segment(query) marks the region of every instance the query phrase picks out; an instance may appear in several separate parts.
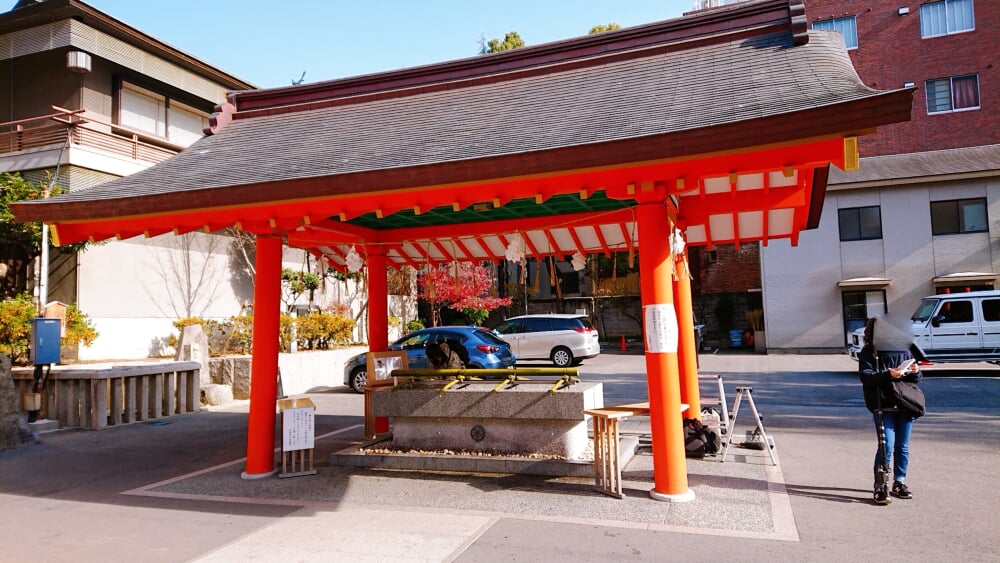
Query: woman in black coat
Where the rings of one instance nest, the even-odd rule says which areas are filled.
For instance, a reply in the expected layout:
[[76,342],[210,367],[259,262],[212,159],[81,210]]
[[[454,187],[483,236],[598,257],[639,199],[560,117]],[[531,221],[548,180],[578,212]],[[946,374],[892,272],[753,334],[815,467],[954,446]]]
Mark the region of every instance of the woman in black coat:
[[[899,379],[915,382],[920,380],[922,375],[909,350],[909,337],[887,321],[879,327],[884,336],[877,337],[876,325],[880,317],[874,317],[868,320],[865,329],[865,344],[859,354],[859,376],[863,386],[865,404],[874,415],[875,424],[878,432],[878,409],[883,411],[882,421],[885,434],[885,450],[893,468],[893,482],[891,490],[882,483],[879,468],[883,462],[881,452],[877,449],[874,463],[875,479],[873,499],[876,504],[887,504],[891,502],[890,495],[903,499],[912,499],[912,494],[905,482],[907,472],[910,434],[915,417],[898,410],[892,391],[892,382]],[[908,367],[900,368],[907,360],[911,361]]]

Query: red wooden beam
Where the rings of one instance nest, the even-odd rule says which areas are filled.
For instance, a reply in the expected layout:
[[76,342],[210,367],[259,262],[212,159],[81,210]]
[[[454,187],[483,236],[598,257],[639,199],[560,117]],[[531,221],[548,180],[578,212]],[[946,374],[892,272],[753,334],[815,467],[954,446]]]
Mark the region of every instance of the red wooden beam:
[[550,230],[545,228],[543,231],[550,247],[551,253],[555,256],[562,256],[563,252],[555,240]]
[[465,256],[467,260],[474,260],[477,258],[462,241],[461,239],[457,238],[450,239],[455,245]]
[[454,253],[448,251],[444,246],[439,240],[434,240],[430,243],[445,257],[442,261],[448,262],[447,261],[457,260],[457,256],[454,255]]
[[419,267],[418,263],[406,252],[402,244],[394,244],[390,245],[387,245],[387,249],[396,251],[402,258],[405,262],[416,269],[420,268]]
[[571,236],[577,251],[578,252],[585,256],[589,253],[583,248],[585,248],[581,241],[575,228],[571,227],[568,230]]
[[806,207],[807,203],[806,189],[794,187],[772,188],[765,195],[761,189],[741,192],[737,197],[731,197],[729,193],[712,194],[697,198],[681,198],[681,216],[692,225],[707,222],[709,215],[774,209]]
[[470,240],[475,242],[486,255],[490,260],[496,262],[499,258],[503,258],[503,255],[499,256],[496,255],[485,241],[478,237],[471,237]]
[[597,222],[613,222],[632,219],[631,209],[624,208],[616,211],[590,212],[562,215],[557,219],[547,216],[435,226],[406,228],[378,231],[378,240],[386,242],[400,242],[408,240],[430,240],[466,236],[477,236],[535,230],[554,226],[554,222],[558,219],[558,226],[562,227],[591,225]]
[[533,255],[537,257],[540,261],[543,257],[536,249],[527,232],[521,232],[519,233],[524,241],[527,250],[527,254]]
[[601,229],[600,224],[596,224],[598,225],[593,225],[594,230],[601,247],[604,251],[606,257],[611,258],[611,251],[609,247]]

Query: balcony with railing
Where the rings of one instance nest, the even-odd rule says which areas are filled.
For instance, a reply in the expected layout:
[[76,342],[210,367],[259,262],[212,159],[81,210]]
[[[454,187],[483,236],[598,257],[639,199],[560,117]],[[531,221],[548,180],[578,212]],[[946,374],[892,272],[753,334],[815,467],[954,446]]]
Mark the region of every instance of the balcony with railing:
[[73,110],[52,106],[54,113],[0,124],[0,158],[25,152],[48,148],[58,148],[65,145],[94,149],[131,160],[153,164],[161,162],[180,151],[182,147],[129,128],[114,124],[104,118],[86,110]]

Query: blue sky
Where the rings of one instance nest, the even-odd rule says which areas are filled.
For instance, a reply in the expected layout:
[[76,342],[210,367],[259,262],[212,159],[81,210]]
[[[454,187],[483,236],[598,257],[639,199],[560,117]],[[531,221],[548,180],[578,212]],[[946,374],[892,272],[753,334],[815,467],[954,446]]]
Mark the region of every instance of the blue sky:
[[476,55],[480,38],[502,38],[507,31],[517,31],[529,46],[585,34],[594,25],[615,22],[624,27],[678,17],[693,8],[694,0],[510,0],[495,2],[440,0],[310,0],[265,2],[256,0],[172,0],[166,3],[129,0],[84,0],[93,7],[187,53],[261,87],[287,86],[305,71],[306,83],[433,63]]

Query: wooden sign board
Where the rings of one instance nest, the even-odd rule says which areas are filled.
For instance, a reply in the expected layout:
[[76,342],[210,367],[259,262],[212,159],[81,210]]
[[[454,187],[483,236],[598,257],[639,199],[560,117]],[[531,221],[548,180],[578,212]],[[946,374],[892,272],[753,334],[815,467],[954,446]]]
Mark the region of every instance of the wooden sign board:
[[375,387],[391,385],[395,385],[395,380],[391,375],[393,370],[400,369],[407,369],[407,356],[405,351],[388,351],[384,352],[369,352],[367,355],[367,386]]
[[304,407],[302,408],[290,408],[282,411],[282,450],[286,452],[300,450],[313,449],[315,437],[315,407]]

